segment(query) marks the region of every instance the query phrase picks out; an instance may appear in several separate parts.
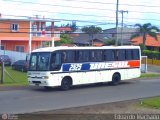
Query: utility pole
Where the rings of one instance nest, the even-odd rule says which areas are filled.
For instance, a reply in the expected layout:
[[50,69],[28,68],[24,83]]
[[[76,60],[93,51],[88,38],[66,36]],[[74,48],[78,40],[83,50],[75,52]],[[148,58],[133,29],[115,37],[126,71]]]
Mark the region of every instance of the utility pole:
[[122,19],[121,26],[121,45],[123,45],[123,23],[124,13],[127,13],[128,15],[128,11],[121,10],[119,11],[122,15]]
[[29,33],[29,37],[28,50],[29,50],[28,53],[29,55],[31,53],[32,47],[31,49],[32,45],[32,20],[30,18],[30,24]]
[[115,44],[117,47],[118,43],[118,13],[119,9],[118,11],[119,4],[119,0],[117,0],[116,9],[116,40]]
[[1,79],[0,83],[3,84],[4,80],[4,62],[2,60],[1,65]]

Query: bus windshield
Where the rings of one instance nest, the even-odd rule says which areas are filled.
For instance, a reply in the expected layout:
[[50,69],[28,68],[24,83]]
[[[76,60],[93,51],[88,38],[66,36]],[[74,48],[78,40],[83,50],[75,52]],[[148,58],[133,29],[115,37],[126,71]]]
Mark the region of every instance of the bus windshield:
[[49,52],[40,52],[38,53],[32,53],[31,56],[30,61],[29,70],[34,71],[48,71],[49,69],[50,57],[51,53]]

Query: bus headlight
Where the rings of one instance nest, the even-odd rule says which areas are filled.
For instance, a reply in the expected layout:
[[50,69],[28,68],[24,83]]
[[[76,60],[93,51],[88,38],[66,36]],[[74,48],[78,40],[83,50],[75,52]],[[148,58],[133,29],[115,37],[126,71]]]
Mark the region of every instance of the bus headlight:
[[49,79],[49,76],[43,76],[42,79]]

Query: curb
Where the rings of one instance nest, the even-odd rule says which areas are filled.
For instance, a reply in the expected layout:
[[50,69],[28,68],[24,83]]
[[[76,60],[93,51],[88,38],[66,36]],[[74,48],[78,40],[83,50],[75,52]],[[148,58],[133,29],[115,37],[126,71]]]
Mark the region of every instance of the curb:
[[21,90],[29,88],[29,86],[0,86],[0,91],[6,91],[17,90]]

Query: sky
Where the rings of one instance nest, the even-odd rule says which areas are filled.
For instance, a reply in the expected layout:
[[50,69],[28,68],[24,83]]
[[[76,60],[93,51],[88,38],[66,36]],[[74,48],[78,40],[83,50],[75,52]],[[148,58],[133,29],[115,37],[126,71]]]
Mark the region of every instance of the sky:
[[[19,18],[20,16],[24,16],[24,18],[31,17],[35,17],[33,16],[38,15],[40,17],[51,18],[56,20],[60,20],[61,21],[55,24],[56,25],[60,25],[70,23],[72,23],[72,21],[76,21],[77,26],[81,27],[91,25],[95,25],[103,28],[104,29],[111,28],[115,27],[116,18],[116,4],[117,0],[33,0],[0,0],[0,12],[2,15],[2,17],[9,18]],[[121,11],[128,11],[123,13],[123,19],[124,26],[128,27],[132,27],[137,23],[143,24],[145,23],[149,23],[149,22],[153,25],[160,27],[160,11],[159,6],[160,8],[159,0],[119,0],[119,11]],[[121,28],[122,18],[122,13],[120,12],[119,12],[118,17],[119,15],[119,25]]]

